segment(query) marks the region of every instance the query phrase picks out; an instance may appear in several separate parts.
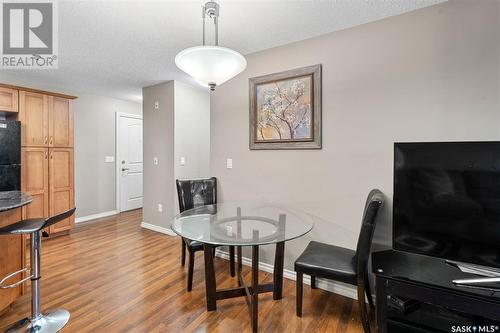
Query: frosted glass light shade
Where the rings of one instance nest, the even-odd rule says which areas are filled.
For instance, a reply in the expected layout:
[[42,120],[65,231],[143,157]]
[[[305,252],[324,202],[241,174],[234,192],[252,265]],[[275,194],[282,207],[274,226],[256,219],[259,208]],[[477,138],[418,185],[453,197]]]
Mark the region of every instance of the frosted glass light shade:
[[177,67],[191,76],[205,86],[210,86],[213,91],[215,86],[221,84],[235,76],[244,70],[247,64],[246,59],[239,53],[231,49],[217,46],[198,46],[187,48],[176,55],[175,60]]

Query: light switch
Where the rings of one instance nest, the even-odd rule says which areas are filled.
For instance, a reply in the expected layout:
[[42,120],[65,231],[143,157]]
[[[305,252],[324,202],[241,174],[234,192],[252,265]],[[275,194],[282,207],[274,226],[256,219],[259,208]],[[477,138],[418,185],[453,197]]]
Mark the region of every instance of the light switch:
[[154,108],[155,110],[159,110],[159,103],[160,102],[156,101],[154,103]]
[[154,165],[158,165],[159,163],[158,157],[154,157],[153,162]]
[[180,165],[183,166],[186,164],[186,160],[185,157],[180,157]]
[[228,169],[232,169],[233,167],[233,160],[230,158],[228,158],[226,162],[226,168]]
[[163,207],[161,203],[159,203],[158,206],[158,212],[162,212],[163,211]]
[[114,156],[105,156],[105,161],[103,162],[108,163],[113,163],[114,161]]

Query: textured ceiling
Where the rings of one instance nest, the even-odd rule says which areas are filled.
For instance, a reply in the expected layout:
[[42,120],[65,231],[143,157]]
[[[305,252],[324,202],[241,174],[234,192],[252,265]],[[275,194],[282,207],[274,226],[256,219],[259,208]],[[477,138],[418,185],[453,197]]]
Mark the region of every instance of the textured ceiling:
[[[59,70],[27,71],[0,70],[0,80],[40,87],[60,87],[66,90],[95,94],[130,100],[140,100],[141,87],[172,79],[190,82],[192,81],[174,65],[174,56],[183,48],[201,44],[201,6],[206,1],[89,1],[59,0]],[[328,1],[300,0],[256,0],[252,1],[220,0],[221,10],[219,28],[219,44],[246,54],[400,14],[439,3],[444,0],[334,0]]]

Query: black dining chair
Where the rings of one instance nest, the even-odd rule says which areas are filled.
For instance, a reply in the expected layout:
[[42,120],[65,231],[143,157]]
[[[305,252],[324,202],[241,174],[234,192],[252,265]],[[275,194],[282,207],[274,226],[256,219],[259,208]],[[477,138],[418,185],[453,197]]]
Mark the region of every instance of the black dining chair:
[[375,225],[377,215],[384,201],[384,194],[380,191],[374,188],[369,194],[365,205],[361,228],[359,236],[356,251],[349,249],[313,241],[308,246],[295,262],[296,280],[296,313],[298,317],[302,316],[303,273],[311,276],[311,288],[316,289],[316,277],[325,278],[331,280],[338,281],[357,286],[357,292],[360,318],[362,322],[365,332],[370,332],[370,324],[365,299],[365,293],[372,310],[374,307],[369,283],[368,264],[369,257]]
[[[180,213],[193,208],[197,207],[217,204],[217,180],[215,176],[207,179],[183,180],[176,179],[176,182]],[[195,253],[198,251],[203,251],[203,243],[196,241],[182,238],[181,247],[181,265],[185,266],[186,248],[189,253],[188,277],[187,286],[187,291],[191,291],[192,287]],[[235,277],[234,247],[229,247],[230,265],[230,272],[231,276]],[[215,247],[214,249],[214,256],[215,254]]]

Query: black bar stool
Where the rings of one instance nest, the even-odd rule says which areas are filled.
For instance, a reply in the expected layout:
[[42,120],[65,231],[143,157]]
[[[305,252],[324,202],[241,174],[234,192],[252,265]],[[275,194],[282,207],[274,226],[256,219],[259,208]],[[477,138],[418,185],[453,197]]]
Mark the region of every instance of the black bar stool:
[[[42,314],[40,304],[41,300],[40,291],[40,274],[41,268],[40,264],[41,250],[41,230],[59,222],[69,217],[74,214],[75,208],[70,209],[70,210],[47,219],[40,218],[23,220],[19,222],[0,228],[0,235],[19,235],[30,234],[30,264],[31,268],[25,268],[5,276],[0,282],[0,288],[5,289],[14,287],[31,279],[31,292],[32,296],[31,305],[31,317],[23,319],[9,327],[5,332],[12,333],[16,332],[45,333],[53,333],[57,332],[63,328],[69,320],[70,314],[67,310],[59,309],[48,313]],[[6,281],[17,275],[29,271],[31,272],[30,276],[10,285],[5,285]]]

